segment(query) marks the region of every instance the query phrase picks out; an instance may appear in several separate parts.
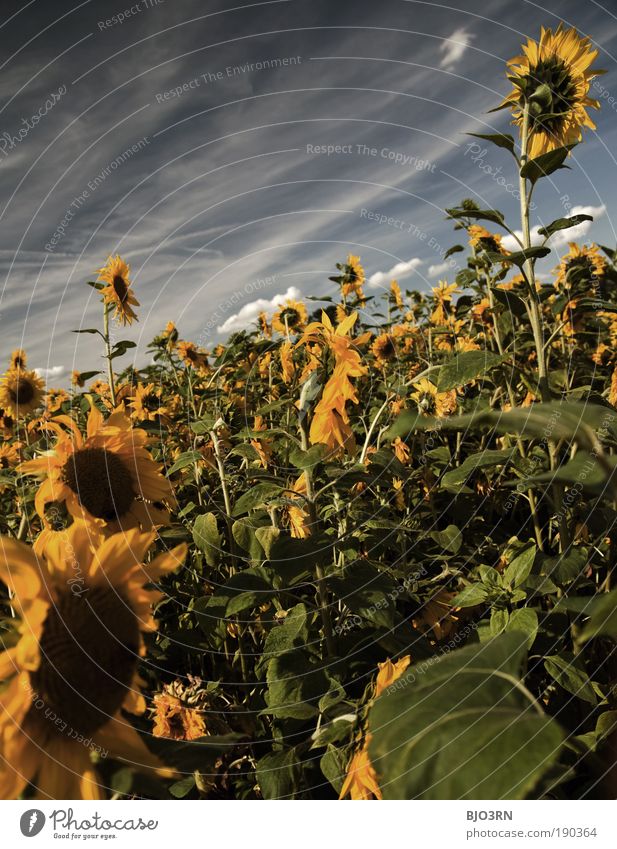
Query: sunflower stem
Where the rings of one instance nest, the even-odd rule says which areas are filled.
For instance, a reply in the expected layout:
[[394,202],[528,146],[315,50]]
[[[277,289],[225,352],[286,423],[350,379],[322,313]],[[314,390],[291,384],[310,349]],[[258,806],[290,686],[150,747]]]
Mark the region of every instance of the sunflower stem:
[[113,370],[113,363],[109,327],[109,315],[110,309],[108,304],[104,301],[103,305],[104,325],[104,337],[106,353],[106,357],[108,365],[108,379],[112,404],[115,409],[116,406],[116,395]]
[[[318,602],[328,657],[336,656],[336,649],[334,640],[331,616],[327,596],[327,590],[325,582],[325,575],[321,563],[315,563],[315,572]],[[311,529],[317,528],[318,523],[312,474],[312,470],[309,466],[304,471],[306,483],[306,497]],[[300,430],[302,451],[307,452],[309,447],[308,416],[304,416],[300,421]]]
[[[536,284],[534,261],[529,257],[524,264],[524,271],[529,290],[527,309],[532,329],[536,352],[538,375],[538,384],[542,403],[548,403],[552,400],[547,371],[546,347],[543,336],[541,308],[541,304]],[[521,224],[523,237],[523,246],[526,251],[531,247],[531,241],[529,215],[531,192],[528,192],[527,178],[520,173],[528,161],[528,144],[530,132],[530,123],[529,104],[526,100],[523,111],[523,120],[521,130],[521,150],[519,175]],[[565,510],[559,508],[563,504],[564,488],[561,484],[553,483],[552,488],[555,509],[559,514],[559,529],[560,551],[564,551],[569,547],[571,540]],[[558,465],[557,448],[553,440],[548,440],[548,449],[551,471],[555,471]]]

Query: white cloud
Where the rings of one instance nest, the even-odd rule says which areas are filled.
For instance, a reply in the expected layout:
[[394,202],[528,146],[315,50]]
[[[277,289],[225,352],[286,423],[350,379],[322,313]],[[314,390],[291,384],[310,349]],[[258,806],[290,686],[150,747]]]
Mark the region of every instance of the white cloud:
[[63,366],[54,366],[50,368],[35,368],[34,370],[38,376],[43,378],[47,381],[51,379],[55,379],[63,376],[66,372],[66,368]]
[[251,327],[256,320],[260,312],[271,313],[283,303],[288,300],[298,300],[303,296],[297,287],[290,286],[284,294],[277,294],[271,299],[258,299],[244,305],[236,314],[232,315],[221,325],[217,329],[219,333],[227,333],[239,331]]
[[[587,234],[591,227],[593,222],[585,221],[565,230],[558,231],[550,238],[549,246],[555,249],[561,248],[570,242],[579,240]],[[606,209],[604,205],[598,207],[577,205],[572,208],[565,217],[571,217],[582,214],[589,215],[596,219],[605,214]],[[502,237],[502,246],[510,251],[518,251],[522,248],[511,234]],[[531,229],[531,245],[541,244],[545,238],[538,233],[539,225]],[[516,235],[522,240],[522,230],[515,230]]]
[[453,32],[451,36],[444,40],[439,49],[442,54],[444,54],[439,66],[445,68],[449,68],[455,64],[462,58],[468,47],[473,35],[463,28],[458,28]]
[[[510,252],[519,251],[522,249],[521,244],[512,235],[508,234],[502,237],[501,243],[504,248]],[[545,238],[538,233],[540,226],[535,226],[530,230],[531,245],[534,246],[541,244]],[[523,236],[522,230],[515,230],[514,232],[521,241]]]
[[[581,240],[588,232],[594,222],[589,221],[585,221],[580,224],[566,230],[558,231],[551,239],[550,245],[555,248],[561,247],[572,241]],[[577,206],[572,207],[568,214],[568,217],[583,214],[592,216],[594,220],[601,217],[605,214],[606,207],[603,205],[597,207],[589,206]]]
[[418,266],[422,264],[422,260],[415,258],[411,258],[410,260],[397,263],[392,268],[385,272],[379,271],[373,274],[368,280],[368,285],[372,287],[378,287],[390,282],[393,279],[400,281],[410,277]]
[[450,262],[446,261],[436,265],[429,266],[427,273],[429,277],[433,278],[438,277],[450,271],[452,267]]

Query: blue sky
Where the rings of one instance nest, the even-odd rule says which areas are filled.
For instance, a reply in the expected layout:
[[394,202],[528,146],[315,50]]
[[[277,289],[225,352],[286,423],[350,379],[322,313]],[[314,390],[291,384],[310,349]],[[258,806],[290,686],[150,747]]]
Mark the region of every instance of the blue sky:
[[[333,293],[328,276],[349,251],[361,256],[374,295],[396,275],[403,287],[426,288],[456,272],[443,266],[443,251],[457,240],[442,211],[468,195],[482,205],[498,207],[516,224],[517,200],[498,183],[497,176],[513,177],[509,155],[492,147],[484,154],[465,133],[509,130],[507,113],[486,114],[509,89],[503,62],[519,52],[521,40],[563,20],[590,37],[598,49],[605,103],[569,166],[541,188],[534,213],[538,225],[582,209],[596,215],[592,229],[579,238],[616,246],[612,203],[617,189],[614,151],[617,145],[617,11],[593,1],[550,0],[543,6],[523,0],[453,0],[449,5],[408,0],[359,1],[287,0],[245,4],[189,0],[4,2],[0,16],[0,309],[2,362],[20,344],[28,349],[31,365],[43,369],[51,385],[65,385],[71,369],[90,370],[102,367],[97,337],[71,334],[72,329],[100,326],[100,304],[86,283],[111,253],[120,253],[131,265],[141,321],[116,337],[135,340],[134,360],[144,365],[146,344],[171,318],[184,338],[210,345],[289,293],[304,295]],[[565,244],[558,242],[543,271],[556,264]]]

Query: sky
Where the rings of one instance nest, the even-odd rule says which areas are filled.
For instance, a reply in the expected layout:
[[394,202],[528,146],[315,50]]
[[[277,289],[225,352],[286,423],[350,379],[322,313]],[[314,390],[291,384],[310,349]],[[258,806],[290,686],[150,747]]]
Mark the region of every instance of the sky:
[[596,124],[570,158],[569,166],[543,182],[534,199],[533,222],[538,226],[579,211],[594,215],[594,223],[554,238],[554,252],[540,268],[546,275],[566,250],[568,237],[616,246],[614,199],[617,194],[617,6],[608,0],[548,0],[542,5],[524,0],[453,0],[448,4],[415,0],[272,0],[234,5],[233,0],[113,0],[70,2],[63,0],[2,0],[0,22],[0,366],[21,345],[52,387],[66,385],[72,369],[87,371],[103,368],[99,337],[71,331],[101,326],[101,304],[87,284],[111,254],[120,254],[131,266],[140,322],[113,334],[137,343],[120,363],[147,364],[147,343],[172,319],[183,337],[209,347],[252,322],[261,308],[270,312],[286,298],[335,294],[328,277],[349,252],[361,256],[371,294],[378,295],[394,276],[404,288],[427,289],[441,279],[453,280],[461,254],[444,263],[443,252],[460,239],[442,211],[466,197],[502,210],[514,228],[518,226],[513,161],[506,152],[480,143],[466,133],[511,132],[507,112],[488,113],[509,90],[504,61],[518,54],[522,41],[562,22],[588,36],[600,53],[596,65],[607,70],[593,93],[604,100]]

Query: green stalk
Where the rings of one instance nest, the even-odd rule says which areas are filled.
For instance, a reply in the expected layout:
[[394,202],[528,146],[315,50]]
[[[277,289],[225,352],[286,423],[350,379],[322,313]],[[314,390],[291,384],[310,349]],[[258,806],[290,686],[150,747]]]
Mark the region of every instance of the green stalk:
[[109,329],[109,316],[110,308],[108,304],[104,302],[103,304],[104,320],[104,337],[106,352],[106,357],[108,365],[108,380],[110,388],[111,399],[114,409],[116,405],[116,395],[113,370],[113,364],[111,347]]
[[[331,617],[327,597],[327,590],[325,582],[325,575],[321,563],[316,563],[315,572],[318,601],[328,656],[332,658],[336,653]],[[306,483],[306,500],[311,528],[317,528],[317,515],[315,501],[315,494],[311,469],[307,467],[304,471]],[[306,452],[309,448],[308,429],[308,418],[306,414],[300,424],[301,445],[302,451]]]
[[[536,286],[534,263],[532,259],[527,259],[524,265],[524,270],[529,290],[529,298],[526,305],[532,329],[537,358],[538,384],[542,402],[549,403],[551,399],[547,370],[546,348],[543,340],[541,306]],[[521,149],[519,179],[520,209],[523,247],[527,251],[531,246],[529,211],[530,196],[527,185],[527,179],[520,173],[528,160],[528,146],[530,125],[529,104],[525,102],[521,135]],[[571,541],[569,530],[565,516],[565,511],[561,509],[565,489],[561,484],[553,483],[552,488],[555,509],[561,516],[559,525],[560,549],[563,553],[569,546]],[[554,471],[558,466],[557,448],[554,442],[549,440],[548,445],[551,470]]]

